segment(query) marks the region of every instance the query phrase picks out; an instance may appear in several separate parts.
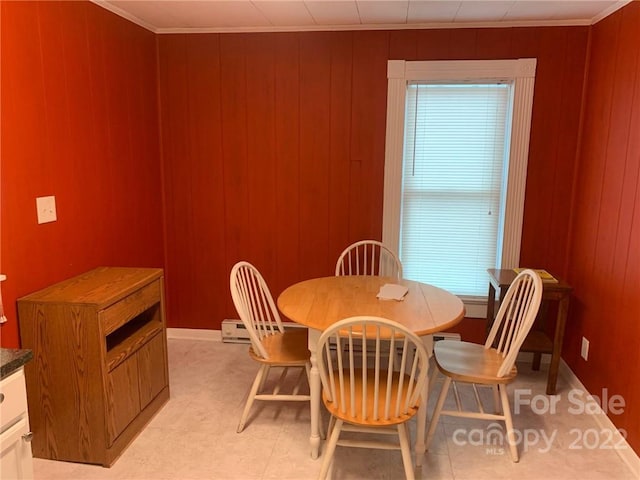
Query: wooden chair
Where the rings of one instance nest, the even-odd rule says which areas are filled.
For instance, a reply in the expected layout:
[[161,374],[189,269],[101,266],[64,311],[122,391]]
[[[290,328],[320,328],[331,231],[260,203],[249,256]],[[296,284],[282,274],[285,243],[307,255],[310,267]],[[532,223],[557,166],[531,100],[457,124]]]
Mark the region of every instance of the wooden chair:
[[[239,262],[233,268],[230,275],[230,290],[235,307],[249,335],[251,343],[249,354],[251,358],[261,364],[252,386],[237,429],[239,434],[243,429],[254,400],[279,401],[303,401],[310,402],[310,394],[300,394],[300,384],[305,371],[308,383],[310,367],[310,353],[308,349],[307,329],[284,330],[280,316],[264,278],[254,266],[247,262]],[[263,389],[271,367],[282,367],[282,372],[271,393],[258,393]],[[290,394],[280,393],[290,367],[300,370]]]
[[[327,443],[319,478],[325,479],[337,445],[401,450],[406,478],[414,479],[409,437],[406,424],[417,412],[421,393],[426,379],[428,364],[428,356],[422,341],[414,334],[398,323],[380,317],[353,317],[335,323],[320,336],[317,349],[319,372],[323,388],[323,402],[332,417],[329,429],[330,436]],[[340,439],[341,431],[349,431],[379,434],[398,434],[399,443],[369,439]]]
[[[504,421],[511,454],[513,462],[518,462],[518,454],[506,386],[516,378],[517,372],[515,361],[523,342],[534,322],[540,305],[543,285],[540,277],[532,270],[523,270],[515,279],[508,290],[484,345],[458,341],[440,341],[435,343],[434,354],[435,362],[438,369],[445,377],[443,386],[434,411],[427,435],[427,450],[432,439],[440,415],[444,415]],[[455,383],[472,384],[479,411],[462,411],[462,404]],[[492,386],[496,413],[485,412],[477,390],[476,385]],[[454,392],[457,410],[442,410],[451,383],[454,382]]]
[[335,275],[371,275],[390,276],[398,278],[402,278],[402,264],[397,255],[382,243],[375,240],[362,240],[354,243],[345,249],[340,255],[336,265]]

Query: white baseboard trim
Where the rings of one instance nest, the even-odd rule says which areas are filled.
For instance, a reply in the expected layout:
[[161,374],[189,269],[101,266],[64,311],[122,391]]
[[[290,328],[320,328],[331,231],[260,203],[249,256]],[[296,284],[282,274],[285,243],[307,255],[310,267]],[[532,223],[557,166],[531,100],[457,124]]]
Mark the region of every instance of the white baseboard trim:
[[[622,436],[611,420],[604,412],[601,411],[593,416],[596,422],[601,429],[611,431],[613,435],[612,442],[615,445],[625,445],[627,448],[617,448],[616,451],[630,469],[632,473],[635,477],[640,479],[640,458]],[[568,383],[571,388],[579,389],[585,392],[590,393],[584,386],[562,358],[559,369],[559,373]]]
[[214,341],[221,342],[222,340],[221,330],[200,329],[178,328],[167,328],[167,339],[184,339],[204,341]]

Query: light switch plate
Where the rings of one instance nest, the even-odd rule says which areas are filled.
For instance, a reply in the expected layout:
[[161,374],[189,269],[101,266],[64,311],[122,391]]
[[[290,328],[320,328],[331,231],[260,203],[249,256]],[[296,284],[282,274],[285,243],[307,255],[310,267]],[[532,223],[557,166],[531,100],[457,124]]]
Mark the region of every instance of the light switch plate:
[[36,198],[37,214],[38,224],[53,222],[57,220],[56,206],[55,201],[55,196],[48,196],[44,197],[40,197]]

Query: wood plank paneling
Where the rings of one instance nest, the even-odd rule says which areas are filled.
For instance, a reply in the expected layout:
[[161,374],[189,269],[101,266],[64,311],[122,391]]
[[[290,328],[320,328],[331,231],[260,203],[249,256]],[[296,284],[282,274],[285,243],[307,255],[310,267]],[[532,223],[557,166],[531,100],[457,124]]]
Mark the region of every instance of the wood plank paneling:
[[[159,92],[164,101],[160,103],[163,165],[163,196],[165,232],[165,248],[167,252],[180,252],[180,256],[166,255],[165,262],[167,294],[167,318],[173,322],[172,326],[180,327],[185,320],[198,313],[193,308],[191,289],[181,290],[180,285],[193,285],[193,267],[196,251],[189,246],[194,236],[191,230],[193,223],[190,216],[191,200],[191,165],[189,154],[188,116],[189,108],[187,81],[189,74],[187,66],[187,35],[174,35],[159,37]],[[182,291],[180,295],[170,294],[174,290]],[[167,91],[172,92],[170,99],[166,94]],[[201,308],[206,308],[209,304],[204,304]]]
[[446,60],[450,59],[450,55],[449,50],[454,39],[457,31],[444,29],[429,29],[427,30],[419,30],[417,33],[417,60]]
[[301,227],[299,231],[299,254],[298,261],[301,265],[301,274],[313,277],[327,275],[329,209],[329,174],[328,170],[330,149],[330,123],[331,71],[328,67],[331,63],[331,33],[300,33],[300,81],[299,142],[300,153],[299,172],[299,202]]
[[558,244],[568,245],[570,236],[568,226],[571,221],[571,210],[566,208],[555,208],[555,205],[571,205],[576,168],[576,145],[578,144],[579,134],[575,119],[579,119],[581,114],[582,99],[573,94],[571,90],[573,85],[582,84],[584,77],[584,70],[587,47],[587,31],[583,30],[568,29],[566,38],[567,50],[575,53],[566,57],[562,74],[563,76],[560,109],[554,113],[559,117],[559,138],[554,156],[554,161],[553,206],[550,213],[549,223],[551,231],[558,232],[554,243],[546,242],[544,252],[530,253],[531,257],[536,254],[535,263],[552,265],[554,269],[560,272],[565,272],[568,259],[567,249],[556,248]]
[[[394,58],[425,59],[538,57],[540,81],[536,88],[535,108],[537,117],[532,133],[531,184],[527,191],[523,258],[559,272],[565,265],[572,179],[577,141],[588,28],[584,27],[401,31],[315,32],[274,34],[190,35],[187,46],[182,35],[162,35],[159,41],[160,77],[167,218],[167,266],[173,287],[169,288],[170,325],[197,328],[219,328],[222,319],[236,316],[226,288],[217,289],[233,264],[242,258],[254,262],[269,282],[275,296],[294,281],[333,273],[337,254],[350,243],[361,238],[381,238],[382,217],[387,59]],[[193,178],[190,172],[207,158],[216,164],[210,172],[201,172],[197,175],[219,175],[223,196],[212,197],[201,190],[196,195],[189,189]],[[216,80],[196,79],[197,73],[217,70],[219,79],[218,100],[203,109],[197,99],[202,95],[217,95],[208,85]],[[223,237],[217,245],[225,253],[208,260],[204,238],[213,239]],[[189,139],[194,130],[201,131],[212,128],[211,138],[220,138],[220,145]],[[222,298],[206,294],[206,288],[193,283],[206,281]],[[196,117],[184,112],[187,103],[200,112]],[[210,213],[193,207],[213,202]],[[549,239],[540,242],[539,231],[549,231]],[[553,191],[548,193],[548,178],[553,178]],[[560,115],[553,113],[558,104],[564,107]]]
[[[193,237],[185,247],[191,250],[189,257],[191,276],[187,302],[189,315],[185,311],[171,310],[182,326],[188,327],[190,319],[202,309],[213,310],[225,305],[225,300],[210,293],[214,291],[228,290],[228,277],[219,266],[225,263],[225,238],[223,230],[210,227],[224,217],[224,201],[225,193],[223,177],[222,141],[221,132],[222,125],[220,68],[219,61],[219,35],[208,35],[196,42],[191,36],[186,36],[187,56],[189,60],[186,79],[189,85],[187,103],[187,122],[184,127],[189,137],[187,155],[182,161],[185,175],[189,178],[191,201],[185,211]],[[178,187],[171,178],[165,178],[165,189]],[[179,259],[172,258],[180,264]]]
[[384,161],[384,147],[386,123],[386,100],[387,82],[386,78],[389,42],[388,32],[355,32],[353,42],[353,61],[351,129],[351,183],[349,240],[346,246],[356,240],[365,239],[380,239],[382,235],[382,204]]
[[417,52],[417,39],[418,31],[414,30],[398,30],[389,32],[389,60],[401,60],[414,61],[419,59]]
[[273,221],[277,214],[277,202],[274,193],[277,182],[277,172],[275,168],[275,71],[274,35],[255,35],[247,35],[246,44],[246,87],[247,121],[245,138],[248,170],[247,174],[249,223],[252,238],[261,238],[260,242],[250,242],[248,251],[240,253],[241,259],[250,261],[262,271],[274,272],[276,263],[276,226]]
[[[510,58],[510,54],[512,50],[512,45],[514,29],[511,28],[504,32],[503,29],[489,28],[477,29],[475,43],[475,59]],[[528,57],[523,53],[519,53],[520,59]]]
[[[250,220],[254,212],[250,211],[248,178],[250,167],[248,163],[247,144],[247,119],[249,106],[247,102],[247,81],[246,46],[247,37],[243,35],[220,35],[221,110],[224,121],[221,126],[222,138],[222,155],[223,165],[222,174],[224,189],[224,224],[225,246],[227,265],[219,265],[228,272],[235,261],[245,258],[251,250],[251,246],[255,241]],[[219,228],[219,224],[211,223],[209,228]],[[197,71],[197,64],[190,67]],[[194,96],[198,92],[189,92]],[[202,219],[193,219],[197,222]]]
[[333,35],[331,41],[331,61],[330,136],[329,141],[330,145],[328,169],[329,173],[329,186],[330,190],[328,196],[330,221],[327,226],[328,234],[328,259],[337,258],[349,242],[350,211],[344,207],[349,204],[352,189],[351,174],[352,102],[353,95],[357,95],[352,84],[353,74],[353,48],[349,48],[353,43],[353,34],[349,32],[343,32],[338,35]]
[[295,279],[301,279],[301,266],[298,260],[300,226],[303,221],[300,216],[298,180],[300,172],[300,134],[298,120],[300,105],[300,61],[299,38],[298,34],[289,33],[274,36],[274,65],[276,74],[274,84],[275,106],[274,131],[275,140],[274,151],[274,167],[276,174],[276,182],[273,194],[276,200],[276,215],[273,220],[275,236],[276,260],[275,272],[268,278],[273,279],[270,287],[276,292],[282,291]]
[[[640,357],[635,340],[640,339],[640,297],[637,292],[640,281],[640,204],[639,185],[640,167],[640,72],[640,3],[634,2],[592,27],[587,87],[584,106],[584,126],[582,131],[571,230],[571,247],[568,265],[568,279],[575,287],[563,357],[590,392],[598,394],[606,389],[609,398],[618,394],[625,400],[622,414],[609,416],[615,425],[626,432],[628,441],[637,453],[640,449],[640,413],[631,407],[640,399],[640,386],[628,380],[640,376]],[[590,341],[589,360],[585,362],[580,356],[579,343],[583,335]]]
[[[557,209],[559,192],[565,191],[571,193],[572,179],[575,162],[575,150],[577,143],[577,122],[580,110],[570,109],[568,105],[580,105],[581,98],[575,95],[574,86],[582,84],[582,75],[572,76],[568,73],[569,66],[580,65],[583,72],[586,51],[568,40],[572,28],[546,28],[538,40],[534,57],[538,58],[535,93],[542,92],[549,98],[549,102],[535,102],[532,117],[532,130],[539,134],[531,137],[527,182],[528,191],[546,192],[546,195],[529,196],[526,201],[521,252],[521,264],[536,267],[542,266],[562,276],[567,243],[566,224],[554,224],[554,216],[558,214],[566,218],[568,209]],[[555,232],[552,236],[538,234],[541,228]],[[559,151],[572,152],[568,158],[559,156]],[[586,31],[582,30],[582,42],[586,44]],[[574,58],[575,64],[570,65],[567,58]],[[562,244],[566,248],[557,248]],[[550,183],[554,188],[547,188]]]
[[[2,284],[4,304],[10,321],[2,327],[2,346],[19,345],[15,303],[17,297],[100,265],[163,266],[163,257],[161,193],[155,56],[156,42],[153,34],[89,2],[3,2],[1,19],[2,69],[1,109],[2,203],[2,269],[9,279]],[[58,222],[38,225],[36,220],[35,197],[56,195]]]
[[[45,106],[44,83],[41,79],[40,44],[40,35],[22,35],[21,32],[39,32],[37,9],[24,2],[3,2],[1,19],[2,73],[1,106],[2,123],[0,148],[2,165],[2,271],[8,274],[8,280],[2,283],[3,304],[9,321],[2,326],[2,346],[18,346],[18,328],[16,320],[15,302],[20,286],[29,281],[29,272],[38,268],[38,259],[30,252],[33,245],[19,240],[20,235],[29,238],[36,234],[35,222],[22,212],[33,212],[33,200],[23,194],[18,185],[31,185],[40,192],[49,190],[48,186],[42,186],[47,180],[46,143],[42,140],[46,134],[47,122],[43,113]],[[19,259],[20,269],[12,268],[13,259]],[[8,48],[18,43],[21,48]],[[18,168],[21,163],[31,168]],[[4,120],[11,118],[11,122]]]

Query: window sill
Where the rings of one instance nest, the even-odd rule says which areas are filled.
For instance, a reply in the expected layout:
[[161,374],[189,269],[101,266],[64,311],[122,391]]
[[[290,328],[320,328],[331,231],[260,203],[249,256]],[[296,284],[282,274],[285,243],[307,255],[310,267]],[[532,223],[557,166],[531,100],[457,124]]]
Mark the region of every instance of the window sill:
[[474,298],[470,298],[460,297],[464,304],[465,308],[465,318],[471,318],[486,319],[487,313],[487,301],[486,297],[482,299]]

